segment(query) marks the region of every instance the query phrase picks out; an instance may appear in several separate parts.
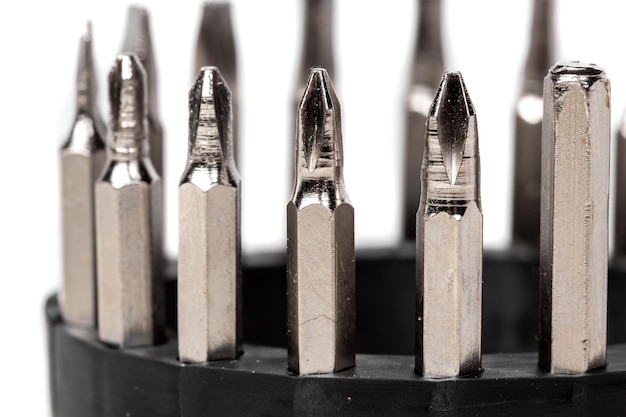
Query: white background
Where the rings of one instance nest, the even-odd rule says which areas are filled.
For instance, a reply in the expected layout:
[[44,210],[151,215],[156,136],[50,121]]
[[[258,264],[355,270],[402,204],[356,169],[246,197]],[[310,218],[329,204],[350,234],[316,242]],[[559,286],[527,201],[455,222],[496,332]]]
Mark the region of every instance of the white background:
[[[68,133],[73,115],[73,91],[78,41],[88,18],[93,21],[102,115],[107,111],[104,82],[108,69],[120,47],[127,1],[58,1],[2,2],[0,6],[0,86],[0,110],[3,133],[0,142],[0,176],[1,180],[0,231],[2,278],[0,282],[0,304],[2,381],[10,387],[2,387],[2,415],[45,416],[48,412],[43,306],[45,297],[57,288],[60,281],[58,169],[57,150]],[[356,246],[392,245],[399,238],[400,164],[403,95],[415,30],[415,0],[359,1],[337,0],[335,20],[337,75],[334,81],[343,109],[346,183],[356,211]],[[286,178],[288,145],[293,138],[290,102],[299,60],[301,1],[275,0],[237,0],[234,7],[242,96],[242,116],[244,203],[243,235],[245,251],[284,250],[285,206],[290,180]],[[530,0],[446,0],[444,15],[446,69],[462,71],[478,116],[482,165],[482,189],[486,247],[505,246],[510,240],[512,116],[528,42]],[[187,134],[187,91],[195,71],[190,66],[201,4],[193,2],[149,2],[157,58],[161,116],[166,135],[167,249],[173,255],[176,247],[176,184],[185,162]],[[603,65],[612,81],[613,129],[614,133],[626,103],[626,53],[623,49],[625,6],[611,0],[566,0],[557,5],[559,59],[574,59]]]

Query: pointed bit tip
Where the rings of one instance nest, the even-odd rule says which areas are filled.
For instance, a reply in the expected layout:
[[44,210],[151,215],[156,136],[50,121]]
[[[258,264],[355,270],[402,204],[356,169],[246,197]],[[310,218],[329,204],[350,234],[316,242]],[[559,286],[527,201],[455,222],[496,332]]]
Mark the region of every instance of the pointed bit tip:
[[77,107],[80,112],[93,112],[95,104],[95,97],[97,88],[94,71],[92,43],[92,28],[91,21],[87,21],[85,32],[81,35],[79,48],[78,67],[76,78]]
[[86,25],[85,32],[83,33],[82,38],[81,38],[83,42],[91,42],[92,38],[93,30],[93,25],[91,20],[87,20]]
[[338,130],[339,104],[332,83],[326,69],[319,67],[310,68],[310,74],[298,109],[299,133],[299,146],[302,150],[304,166],[310,173],[319,167],[336,164],[334,152],[341,145],[336,143],[340,139]]
[[189,121],[190,131],[190,158],[194,161],[203,163],[210,166],[221,165],[232,159],[232,124],[231,93],[229,88],[218,68],[213,66],[202,67],[189,93],[189,99],[190,117]]
[[466,89],[461,72],[450,72],[446,71],[443,75],[439,89],[430,111],[430,116],[437,119],[437,132],[442,153],[443,161],[450,184],[454,185],[458,175],[463,157],[465,143],[468,135],[469,119],[474,113],[474,109]]

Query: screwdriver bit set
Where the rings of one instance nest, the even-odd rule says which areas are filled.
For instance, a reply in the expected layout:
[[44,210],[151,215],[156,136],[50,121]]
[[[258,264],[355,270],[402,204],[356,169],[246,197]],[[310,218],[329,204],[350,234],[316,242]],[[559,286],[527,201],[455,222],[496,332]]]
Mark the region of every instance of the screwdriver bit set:
[[[305,0],[304,45],[294,108],[296,139],[292,150],[294,187],[286,206],[287,252],[241,257],[241,179],[237,167],[237,102],[245,97],[238,91],[235,46],[229,3],[211,2],[204,4],[194,63],[197,74],[189,93],[188,159],[178,187],[178,260],[168,262],[163,255],[163,135],[158,112],[156,74],[148,11],[136,6],[129,9],[124,44],[108,75],[109,116],[106,127],[98,112],[90,25],[80,41],[74,125],[61,151],[63,273],[61,290],[46,302],[52,407],[54,416],[293,416],[308,415],[413,416],[620,415],[626,408],[626,323],[626,267],[621,260],[625,251],[626,170],[618,164],[615,258],[609,264],[608,235],[610,136],[610,83],[603,69],[593,64],[554,61],[553,0],[535,0],[531,40],[520,97],[516,108],[513,246],[505,251],[483,251],[483,220],[480,190],[480,158],[477,114],[461,72],[444,71],[441,35],[441,0],[420,0],[417,39],[407,96],[404,162],[403,242],[396,248],[354,252],[354,210],[344,183],[341,108],[332,83],[332,0]],[[624,132],[618,133],[618,158],[626,151]]]

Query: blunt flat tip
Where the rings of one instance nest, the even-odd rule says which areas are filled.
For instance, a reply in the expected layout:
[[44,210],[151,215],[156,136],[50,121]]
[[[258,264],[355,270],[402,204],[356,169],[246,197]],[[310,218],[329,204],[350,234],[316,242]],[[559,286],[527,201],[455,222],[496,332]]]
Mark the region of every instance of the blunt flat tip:
[[92,38],[93,29],[92,26],[93,26],[91,20],[87,20],[86,25],[85,31],[82,36],[81,38],[83,42],[91,42]]
[[560,62],[552,66],[549,71],[554,78],[564,75],[605,78],[605,73],[604,69],[597,65],[592,63],[585,63],[577,61],[566,61],[564,62]]

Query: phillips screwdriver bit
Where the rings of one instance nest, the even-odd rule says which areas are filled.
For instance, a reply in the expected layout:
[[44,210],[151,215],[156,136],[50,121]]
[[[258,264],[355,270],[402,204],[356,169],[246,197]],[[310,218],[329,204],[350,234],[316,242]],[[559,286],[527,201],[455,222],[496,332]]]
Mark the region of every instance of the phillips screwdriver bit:
[[160,122],[158,102],[156,61],[152,41],[149,12],[144,8],[137,6],[131,6],[128,10],[125,35],[121,53],[134,53],[140,60],[146,74],[148,87],[145,93],[148,106],[148,114],[150,155],[153,165],[160,176],[164,176],[163,165],[163,130]]
[[67,323],[92,327],[96,326],[96,247],[94,201],[93,186],[103,167],[105,159],[105,148],[104,139],[106,132],[97,104],[97,86],[92,53],[92,39],[91,24],[89,23],[85,34],[81,37],[76,85],[76,114],[70,135],[60,152],[61,187],[62,197],[63,263],[63,283],[60,293],[59,300],[62,316]]
[[461,75],[457,72],[445,72],[435,99],[429,113],[422,169],[422,192],[417,218],[417,331],[416,372],[427,377],[436,378],[451,377],[479,371],[481,366],[482,249],[483,234],[480,194],[480,167],[476,115]]
[[[304,0],[304,28],[301,61],[296,77],[297,83],[294,91],[293,100],[293,109],[297,109],[305,91],[309,77],[311,68],[316,67],[324,68],[330,76],[334,76],[333,19],[333,0]],[[291,144],[288,161],[292,159],[295,151]],[[289,171],[293,179],[295,175],[292,169],[294,165],[290,165]]]
[[403,191],[403,217],[404,239],[415,240],[416,226],[416,214],[420,201],[420,175],[421,165],[415,161],[422,161],[424,149],[425,127],[431,104],[435,96],[444,69],[441,30],[441,0],[419,0],[417,11],[417,36],[413,56],[408,95],[406,99],[405,127]]
[[605,365],[606,351],[607,287],[608,261],[608,215],[610,136],[610,83],[601,67],[575,62],[558,63],[551,68],[544,81],[544,110],[542,148],[540,270],[540,325],[539,366],[554,373],[579,374]]
[[95,186],[96,210],[98,293],[98,323],[99,337],[103,342],[122,347],[146,346],[156,343],[164,337],[164,319],[162,269],[161,181],[150,160],[149,155],[145,73],[138,58],[133,54],[121,54],[117,58],[108,76],[110,112],[107,142],[107,163]]
[[513,242],[539,250],[540,222],[541,157],[542,120],[543,116],[543,80],[551,65],[555,62],[554,19],[554,0],[534,0],[530,42],[525,65],[523,86],[515,110],[515,147],[513,213]]
[[236,162],[239,161],[238,156],[239,152],[238,131],[239,109],[237,73],[236,45],[232,23],[231,10],[231,4],[227,2],[215,1],[209,1],[203,5],[201,21],[195,51],[194,77],[199,69],[206,66],[216,66],[219,70],[231,91],[233,148]]
[[327,71],[320,67],[312,69],[302,100],[298,108],[295,164],[296,176],[292,197],[287,206],[287,215],[288,365],[291,371],[304,375],[309,374],[330,373],[355,366],[355,297],[354,242],[354,211],[345,189],[343,174],[343,159],[340,106]]
[[179,185],[179,248],[178,271],[178,328],[180,361],[189,362],[205,362],[211,360],[236,358],[240,350],[241,320],[240,293],[241,289],[240,188],[240,178],[233,158],[232,137],[231,94],[217,67],[203,67],[189,93],[189,152],[188,161]]

